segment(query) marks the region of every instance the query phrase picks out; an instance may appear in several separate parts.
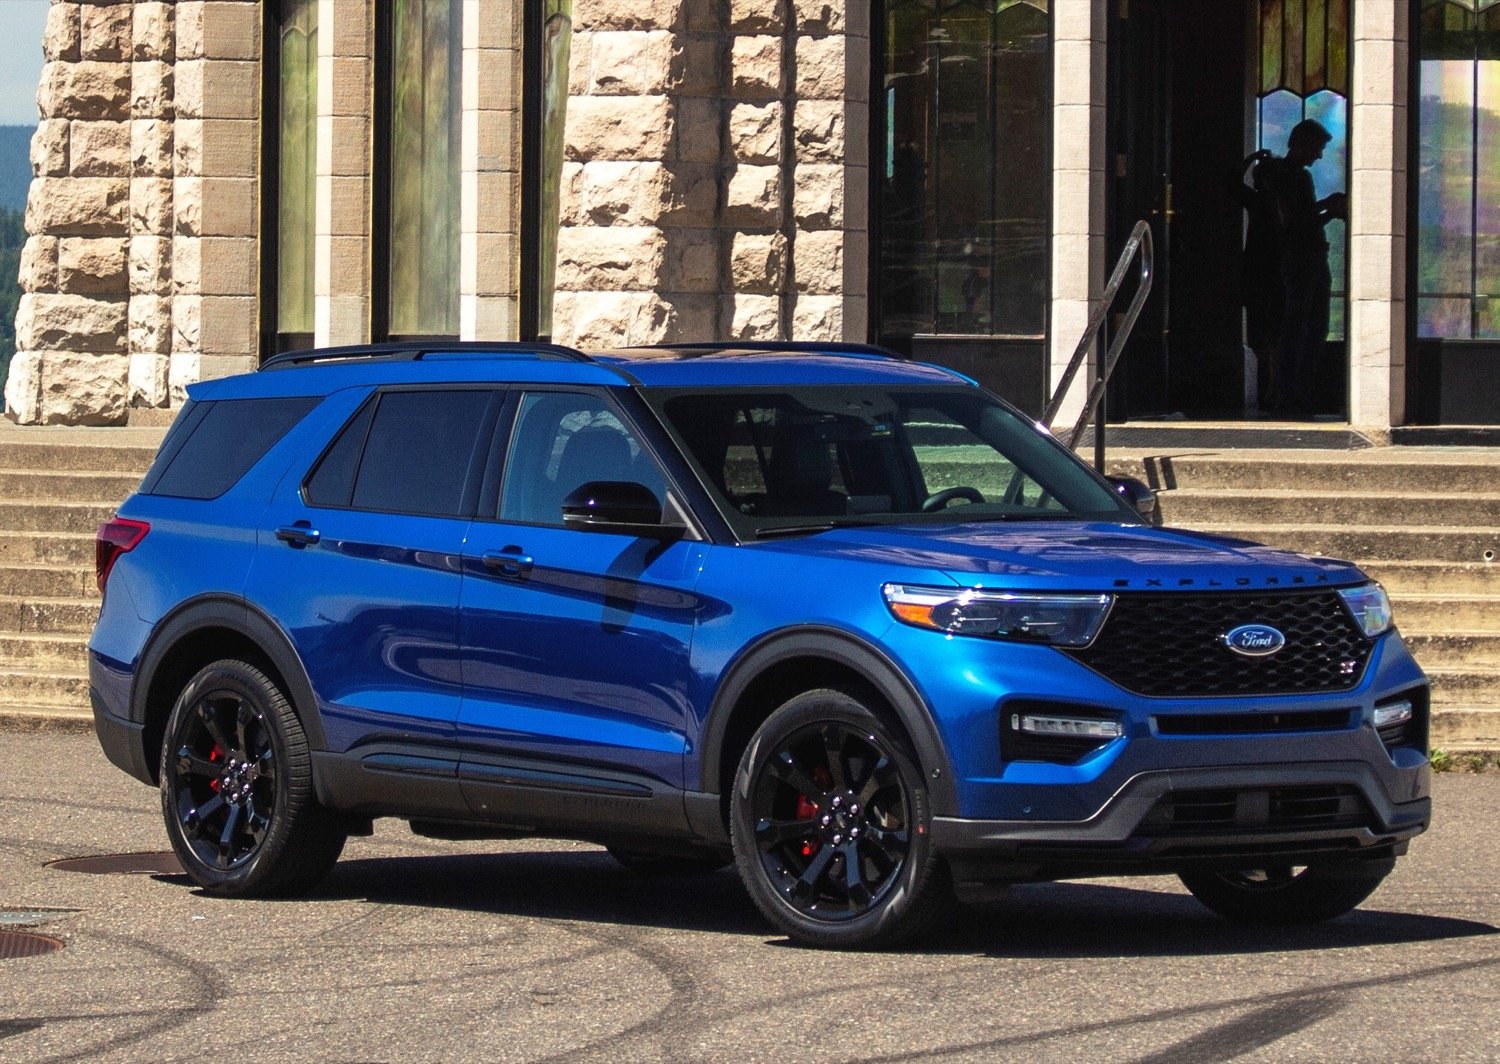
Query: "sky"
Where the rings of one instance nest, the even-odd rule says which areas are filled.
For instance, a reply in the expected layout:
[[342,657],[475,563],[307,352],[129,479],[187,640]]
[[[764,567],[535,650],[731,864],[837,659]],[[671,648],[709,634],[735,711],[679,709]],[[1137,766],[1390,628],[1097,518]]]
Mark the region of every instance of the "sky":
[[16,125],[35,126],[38,119],[35,101],[35,94],[43,62],[42,42],[49,0],[0,0],[0,125]]

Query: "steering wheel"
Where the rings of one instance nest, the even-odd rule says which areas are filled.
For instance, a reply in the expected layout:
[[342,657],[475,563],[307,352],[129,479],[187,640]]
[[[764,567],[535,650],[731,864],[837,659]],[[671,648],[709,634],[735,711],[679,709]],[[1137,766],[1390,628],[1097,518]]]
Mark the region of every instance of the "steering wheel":
[[942,510],[953,500],[962,499],[970,503],[980,504],[986,501],[981,492],[972,486],[956,486],[941,490],[932,494],[925,499],[921,506],[921,512],[930,513]]

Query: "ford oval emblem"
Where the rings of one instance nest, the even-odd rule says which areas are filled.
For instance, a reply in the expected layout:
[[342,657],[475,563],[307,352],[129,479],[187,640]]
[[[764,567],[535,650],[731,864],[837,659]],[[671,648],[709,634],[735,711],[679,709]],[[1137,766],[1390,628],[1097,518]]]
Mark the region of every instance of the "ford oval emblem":
[[1270,626],[1257,624],[1235,627],[1220,638],[1228,649],[1238,654],[1249,657],[1267,657],[1280,651],[1286,645],[1286,638],[1282,632]]

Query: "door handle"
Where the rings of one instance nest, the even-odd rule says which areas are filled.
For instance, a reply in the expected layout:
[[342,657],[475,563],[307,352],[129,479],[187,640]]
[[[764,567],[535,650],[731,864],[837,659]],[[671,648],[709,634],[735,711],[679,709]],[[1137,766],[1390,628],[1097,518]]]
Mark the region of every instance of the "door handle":
[[277,539],[294,547],[304,547],[318,543],[321,537],[319,531],[312,528],[310,522],[300,521],[292,525],[277,528],[275,534]]
[[530,574],[534,566],[534,560],[530,555],[524,554],[520,547],[508,547],[501,551],[487,551],[481,556],[486,569],[493,573],[509,578],[520,578]]

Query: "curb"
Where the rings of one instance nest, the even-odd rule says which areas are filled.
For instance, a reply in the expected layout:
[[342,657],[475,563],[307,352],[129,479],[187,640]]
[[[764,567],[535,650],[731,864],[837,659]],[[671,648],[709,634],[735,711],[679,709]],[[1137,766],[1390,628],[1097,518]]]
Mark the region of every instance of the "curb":
[[0,708],[0,733],[23,734],[40,733],[89,734],[94,733],[94,723],[91,717],[59,713],[42,713],[24,710]]

